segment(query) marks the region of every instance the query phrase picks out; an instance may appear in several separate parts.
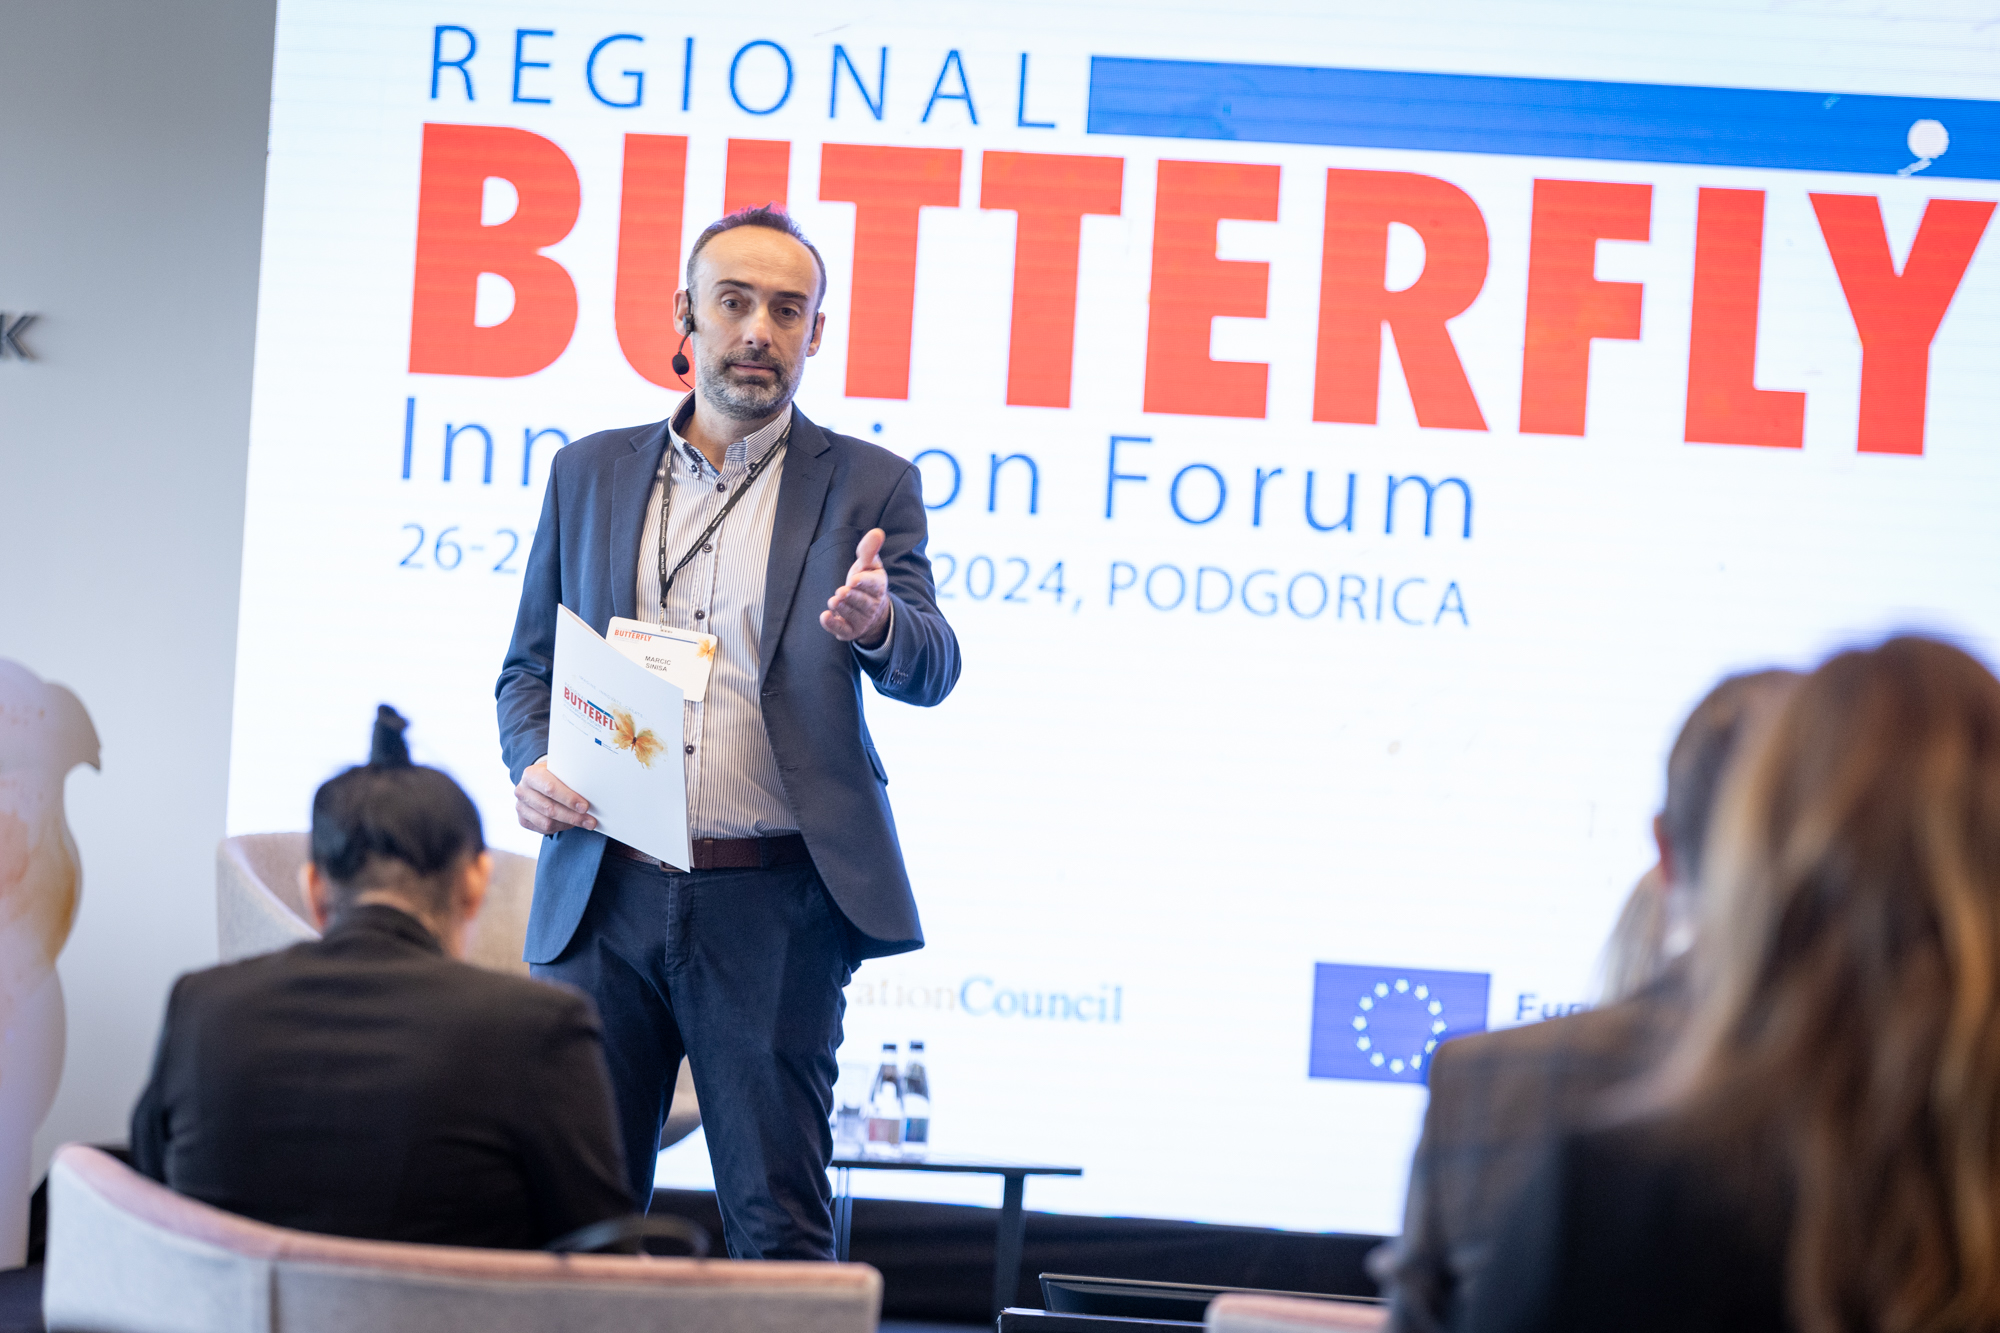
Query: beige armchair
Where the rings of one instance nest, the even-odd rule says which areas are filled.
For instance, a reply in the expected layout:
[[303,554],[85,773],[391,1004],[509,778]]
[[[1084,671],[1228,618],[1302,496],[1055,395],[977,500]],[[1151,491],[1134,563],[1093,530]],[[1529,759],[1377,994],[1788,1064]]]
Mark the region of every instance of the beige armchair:
[[[225,962],[282,948],[318,935],[309,918],[298,876],[308,856],[308,834],[299,831],[226,837],[218,846],[218,956]],[[488,897],[468,936],[467,960],[490,970],[527,975],[529,966],[522,959],[536,868],[535,859],[495,849],[493,877]]]
[[1206,1333],[1371,1333],[1386,1327],[1388,1311],[1386,1304],[1362,1300],[1349,1301],[1292,1298],[1261,1293],[1231,1292],[1220,1295],[1207,1306],[1204,1322]]
[[[302,831],[232,836],[219,843],[217,855],[217,916],[219,957],[226,962],[282,948],[317,936],[303,900],[298,873],[308,857],[308,835]],[[535,859],[495,849],[494,874],[487,899],[468,936],[467,961],[492,970],[527,976],[523,955],[536,866]],[[700,1123],[700,1112],[689,1065],[682,1060],[671,1109],[659,1141],[662,1150],[688,1136]]]
[[476,1333],[580,1328],[602,1333],[678,1330],[724,1333],[873,1333],[880,1314],[881,1275],[869,1265],[567,1255],[362,1241],[314,1235],[250,1221],[172,1193],[101,1152],[74,1143],[59,1150],[52,1167],[43,1311],[48,1333]]

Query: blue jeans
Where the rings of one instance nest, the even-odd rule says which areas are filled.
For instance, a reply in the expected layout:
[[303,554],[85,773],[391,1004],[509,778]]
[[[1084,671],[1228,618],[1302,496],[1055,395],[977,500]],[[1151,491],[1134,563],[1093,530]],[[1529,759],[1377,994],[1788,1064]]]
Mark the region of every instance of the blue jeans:
[[607,854],[575,938],[554,962],[533,967],[534,975],[578,987],[594,999],[604,1025],[606,1054],[634,1202],[641,1211],[650,1203],[658,1139],[683,1055],[687,1055],[699,1097],[729,1254],[734,1258],[827,1260],[833,1257],[830,1185],[832,1091],[850,967],[849,929],[812,865],[673,873]]

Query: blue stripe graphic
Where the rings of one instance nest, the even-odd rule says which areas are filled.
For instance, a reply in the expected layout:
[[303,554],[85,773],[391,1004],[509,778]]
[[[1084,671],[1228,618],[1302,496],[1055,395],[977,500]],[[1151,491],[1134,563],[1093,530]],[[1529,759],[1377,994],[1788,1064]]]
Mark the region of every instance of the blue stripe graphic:
[[2000,180],[2000,102],[1100,57],[1091,66],[1088,131],[1095,134],[1402,149],[1896,175],[1918,163],[1908,143],[1917,121],[1936,121],[1950,138],[1947,149],[1914,175]]

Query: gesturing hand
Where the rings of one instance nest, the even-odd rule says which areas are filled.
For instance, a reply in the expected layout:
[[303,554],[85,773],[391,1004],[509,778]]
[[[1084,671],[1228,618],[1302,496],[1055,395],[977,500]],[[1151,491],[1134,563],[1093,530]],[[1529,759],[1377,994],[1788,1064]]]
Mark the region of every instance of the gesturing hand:
[[862,648],[878,648],[886,635],[889,616],[889,602],[886,574],[878,556],[886,534],[877,527],[864,534],[856,548],[856,558],[847,575],[845,583],[828,599],[827,610],[820,614],[819,621],[823,628],[839,640],[859,643]]
[[588,814],[589,803],[552,774],[544,757],[526,769],[516,789],[517,817],[523,827],[541,834],[554,834],[568,827],[596,828],[596,820]]

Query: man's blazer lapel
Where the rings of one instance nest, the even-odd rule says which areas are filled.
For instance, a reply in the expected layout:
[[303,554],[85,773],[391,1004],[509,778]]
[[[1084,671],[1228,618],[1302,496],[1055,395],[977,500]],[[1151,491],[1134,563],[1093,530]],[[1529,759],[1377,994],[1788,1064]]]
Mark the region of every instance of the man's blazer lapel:
[[806,553],[814,538],[832,474],[831,443],[822,431],[794,407],[794,419],[783,467],[767,566],[765,602],[759,649],[759,683],[766,679],[802,576]]
[[[613,616],[636,617],[636,569],[650,495],[667,437],[666,422],[662,422],[640,437],[632,453],[615,461],[612,467],[607,575]],[[605,626],[593,626],[603,633]]]

